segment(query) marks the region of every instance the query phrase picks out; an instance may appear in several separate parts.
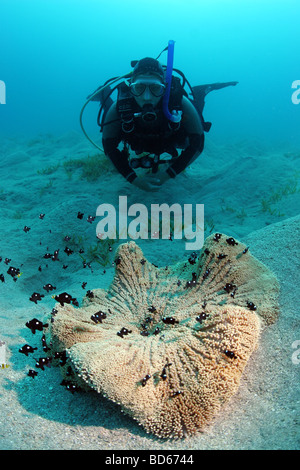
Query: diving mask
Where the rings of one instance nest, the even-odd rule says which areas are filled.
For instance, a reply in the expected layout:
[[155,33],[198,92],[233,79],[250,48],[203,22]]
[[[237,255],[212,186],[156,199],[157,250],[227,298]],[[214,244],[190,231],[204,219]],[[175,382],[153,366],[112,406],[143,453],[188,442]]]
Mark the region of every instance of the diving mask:
[[141,96],[145,91],[147,87],[153,96],[158,97],[163,96],[165,89],[166,88],[164,84],[156,80],[147,79],[147,80],[142,79],[138,79],[134,82],[129,84],[130,92],[131,92],[133,96]]

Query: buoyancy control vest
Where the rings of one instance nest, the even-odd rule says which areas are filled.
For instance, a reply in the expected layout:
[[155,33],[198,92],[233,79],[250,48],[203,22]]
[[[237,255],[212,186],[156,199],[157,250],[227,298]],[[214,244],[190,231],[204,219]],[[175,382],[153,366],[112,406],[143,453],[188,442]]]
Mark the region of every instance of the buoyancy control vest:
[[[176,148],[184,148],[186,141],[186,134],[184,129],[180,122],[174,123],[168,121],[164,115],[162,108],[162,100],[160,100],[156,108],[151,111],[153,113],[151,119],[144,119],[143,113],[137,104],[128,87],[124,81],[118,87],[118,94],[116,108],[119,115],[121,123],[122,141],[126,142],[136,154],[144,152],[149,152],[155,154],[160,154],[166,152],[174,156],[177,155]],[[169,104],[171,110],[182,111],[182,97],[187,95],[180,82],[180,78],[172,76],[171,90]]]

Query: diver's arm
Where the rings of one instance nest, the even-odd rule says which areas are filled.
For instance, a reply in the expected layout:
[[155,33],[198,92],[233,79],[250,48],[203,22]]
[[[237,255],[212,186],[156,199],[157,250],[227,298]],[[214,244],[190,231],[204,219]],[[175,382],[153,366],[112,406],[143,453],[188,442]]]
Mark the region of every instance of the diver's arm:
[[112,162],[120,174],[125,177],[128,182],[132,183],[137,176],[130,166],[126,155],[125,155],[117,148],[121,140],[121,126],[120,119],[116,107],[116,102],[109,109],[105,118],[103,129],[102,142],[104,151],[106,156],[109,157]]
[[204,146],[204,134],[202,124],[199,116],[195,108],[191,102],[185,97],[183,97],[182,102],[183,117],[182,118],[182,125],[185,127],[189,141],[189,145],[188,146],[175,161],[166,171],[171,178],[175,177],[181,172],[190,164],[202,153]]

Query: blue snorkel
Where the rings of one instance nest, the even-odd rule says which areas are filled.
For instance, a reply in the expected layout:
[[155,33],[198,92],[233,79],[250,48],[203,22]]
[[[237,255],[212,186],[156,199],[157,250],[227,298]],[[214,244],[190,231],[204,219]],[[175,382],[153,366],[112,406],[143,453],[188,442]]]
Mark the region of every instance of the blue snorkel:
[[171,114],[168,109],[170,93],[172,77],[173,66],[174,52],[174,47],[175,41],[169,39],[168,46],[167,68],[166,71],[166,91],[163,98],[163,110],[166,118],[172,122],[177,123],[181,120],[182,111],[177,111],[173,110]]

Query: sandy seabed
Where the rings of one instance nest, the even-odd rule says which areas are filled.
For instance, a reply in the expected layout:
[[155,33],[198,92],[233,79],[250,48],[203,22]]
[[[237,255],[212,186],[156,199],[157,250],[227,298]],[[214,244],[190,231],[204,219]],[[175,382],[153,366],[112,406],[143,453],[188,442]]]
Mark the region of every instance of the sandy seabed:
[[[6,343],[6,361],[9,367],[0,370],[0,450],[65,449],[136,450],[300,449],[300,386],[300,355],[294,345],[300,338],[299,301],[300,271],[300,214],[299,169],[300,151],[284,147],[276,149],[244,141],[225,146],[217,146],[208,140],[203,155],[180,176],[166,184],[159,193],[146,193],[128,184],[112,169],[105,167],[98,179],[92,181],[82,176],[82,167],[63,165],[71,159],[81,159],[96,152],[75,132],[58,138],[51,136],[38,136],[34,139],[3,139],[0,148],[0,220],[1,224],[0,269],[6,280],[0,283],[0,339]],[[88,289],[106,288],[113,278],[113,251],[106,266],[93,262],[85,268],[78,252],[68,256],[64,251],[64,236],[72,236],[73,247],[82,244],[91,251],[96,243],[96,220],[90,224],[86,219],[89,215],[94,216],[98,205],[102,203],[117,205],[119,195],[128,196],[128,204],[177,203],[204,204],[206,235],[218,231],[237,238],[248,245],[253,255],[266,264],[277,276],[280,283],[280,316],[277,322],[263,331],[258,348],[246,366],[238,392],[204,432],[183,440],[163,441],[149,435],[129,417],[121,413],[118,406],[95,393],[70,393],[62,386],[58,368],[46,368],[33,379],[26,374],[35,367],[34,354],[27,357],[18,351],[25,344],[40,345],[41,332],[32,333],[24,324],[34,317],[40,320],[54,307],[53,292],[45,292],[41,286],[52,282],[57,292],[68,291],[80,301]],[[139,240],[139,244],[150,261],[161,266],[175,262],[188,254],[183,240]],[[43,259],[44,253],[60,249],[60,264]],[[22,274],[16,282],[6,273],[9,266],[19,267]],[[36,305],[28,299],[34,291],[46,296]],[[82,220],[77,218],[78,211],[85,213]],[[26,225],[31,229],[27,233],[23,230]],[[7,267],[4,258],[11,258]]]

